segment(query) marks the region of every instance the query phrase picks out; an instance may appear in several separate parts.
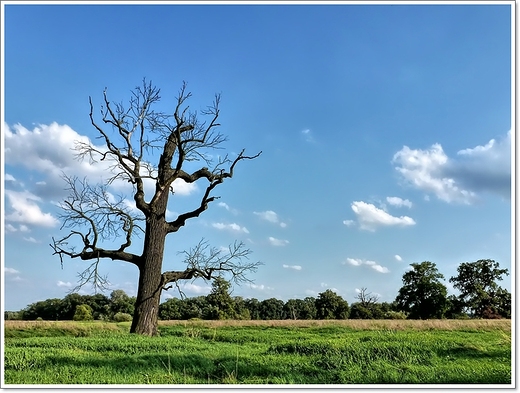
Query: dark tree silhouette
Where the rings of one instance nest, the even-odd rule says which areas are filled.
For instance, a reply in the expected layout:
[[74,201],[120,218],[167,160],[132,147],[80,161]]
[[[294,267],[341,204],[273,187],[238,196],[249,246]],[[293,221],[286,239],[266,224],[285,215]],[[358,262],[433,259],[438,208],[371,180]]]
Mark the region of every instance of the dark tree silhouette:
[[[243,149],[234,159],[226,155],[214,163],[209,151],[220,148],[226,138],[217,131],[218,126],[220,95],[216,96],[213,104],[201,113],[209,120],[201,121],[196,112],[190,112],[186,102],[191,96],[183,83],[171,115],[154,109],[160,98],[159,89],[145,81],[132,92],[128,107],[111,103],[104,92],[100,124],[94,117],[92,99],[90,99],[90,120],[104,144],[102,148],[78,140],[75,147],[79,159],[88,159],[93,166],[100,161],[109,162],[112,176],[106,183],[91,185],[86,180],[65,176],[70,195],[62,204],[62,228],[71,229],[67,235],[59,239],[53,239],[51,246],[63,264],[64,256],[93,262],[79,276],[79,288],[89,282],[96,288],[106,288],[107,280],[99,274],[98,265],[103,258],[127,262],[139,268],[138,289],[131,332],[147,335],[156,335],[159,306],[161,292],[182,280],[201,278],[208,280],[227,272],[236,283],[247,279],[246,273],[256,270],[260,263],[247,260],[250,252],[241,242],[231,245],[227,253],[211,247],[203,240],[195,247],[184,253],[186,267],[180,270],[162,271],[166,235],[177,232],[189,219],[199,217],[217,197],[212,194],[215,188],[234,175],[235,166],[241,161],[253,159],[261,155],[246,156]],[[165,217],[170,197],[174,192],[176,179],[190,184],[200,181],[207,183],[198,205],[169,222]],[[115,197],[107,191],[111,182],[123,180],[133,185],[133,208],[129,208],[123,196]],[[138,232],[144,233],[142,252],[138,254],[128,251]],[[202,162],[206,165],[191,172],[187,171],[185,163]],[[151,196],[145,195],[145,182],[150,182],[155,186]],[[159,158],[154,165],[151,161],[157,151]],[[106,243],[113,244],[120,241],[117,247],[107,248]]]

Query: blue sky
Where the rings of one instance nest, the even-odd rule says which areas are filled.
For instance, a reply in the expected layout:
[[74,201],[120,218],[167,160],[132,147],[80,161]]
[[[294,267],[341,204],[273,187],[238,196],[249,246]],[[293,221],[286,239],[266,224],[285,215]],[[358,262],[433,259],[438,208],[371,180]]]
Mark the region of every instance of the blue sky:
[[[255,283],[234,288],[233,294],[249,298],[305,298],[331,288],[352,304],[360,287],[380,295],[380,301],[394,301],[410,263],[432,261],[448,281],[460,263],[489,258],[512,270],[511,195],[511,3],[488,5],[379,5],[366,3],[358,5],[14,5],[4,3],[4,102],[2,123],[4,175],[3,249],[4,306],[13,311],[40,300],[64,297],[77,281],[76,275],[86,267],[83,261],[66,260],[62,268],[48,243],[66,232],[60,231],[58,202],[66,197],[61,172],[95,180],[104,175],[104,169],[73,160],[73,141],[84,137],[99,145],[89,119],[89,95],[98,109],[105,86],[112,101],[124,102],[144,77],[161,89],[160,110],[171,111],[183,80],[193,95],[189,107],[200,110],[211,103],[215,93],[222,94],[220,131],[230,138],[224,147],[231,154],[264,152],[257,160],[240,162],[233,177],[215,190],[221,198],[179,232],[168,237],[164,269],[183,269],[178,252],[192,247],[203,237],[217,248],[241,240],[253,251],[251,258],[265,263],[250,277]],[[123,289],[132,296],[137,292],[137,268],[109,259],[100,264],[113,289]],[[172,215],[197,206],[204,184],[180,188],[168,207]],[[188,283],[183,289],[188,297],[209,293],[210,284],[200,280]],[[511,290],[511,275],[501,284]],[[178,296],[171,290],[162,297]]]

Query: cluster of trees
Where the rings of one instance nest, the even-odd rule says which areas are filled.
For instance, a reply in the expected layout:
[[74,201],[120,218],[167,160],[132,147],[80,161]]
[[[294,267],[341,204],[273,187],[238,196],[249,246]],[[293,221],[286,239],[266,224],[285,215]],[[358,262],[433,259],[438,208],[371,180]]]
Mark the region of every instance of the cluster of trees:
[[38,319],[49,320],[99,320],[116,321],[131,320],[134,309],[136,298],[128,296],[123,290],[113,290],[109,297],[99,293],[94,295],[81,295],[77,293],[73,293],[69,294],[62,299],[55,298],[37,302],[29,305],[22,310],[16,312],[10,311],[5,311],[4,316],[5,320],[15,319],[24,320],[34,320]]
[[[189,298],[171,298],[160,304],[158,313],[161,320],[214,319],[280,320],[285,319],[380,319],[489,318],[511,318],[511,294],[496,283],[504,274],[508,274],[507,269],[500,269],[498,263],[492,260],[480,260],[472,263],[462,263],[458,268],[458,274],[449,280],[461,294],[448,296],[446,286],[441,282],[445,279],[438,271],[435,264],[431,262],[413,263],[410,270],[403,275],[403,285],[400,289],[396,299],[392,303],[378,302],[378,296],[368,292],[366,288],[362,288],[351,305],[339,295],[330,289],[320,293],[315,297],[307,297],[303,299],[290,299],[285,302],[275,298],[260,300],[253,298],[245,299],[238,296],[231,296],[231,283],[222,277],[215,278],[212,282],[212,290],[208,295]],[[63,299],[50,299],[32,304],[18,312],[6,312],[5,319],[15,319],[34,320],[38,318],[46,320],[114,320],[118,321],[131,320],[137,298],[129,297],[123,290],[114,290],[108,298],[102,294],[90,295],[69,294]]]

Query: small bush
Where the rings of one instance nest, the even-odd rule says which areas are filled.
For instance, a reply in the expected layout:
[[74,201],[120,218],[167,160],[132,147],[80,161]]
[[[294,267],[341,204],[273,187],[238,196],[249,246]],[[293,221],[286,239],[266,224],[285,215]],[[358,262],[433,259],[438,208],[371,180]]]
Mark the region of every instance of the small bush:
[[404,312],[400,311],[399,312],[393,311],[386,311],[384,315],[384,319],[403,320],[404,320],[408,317],[407,316]]
[[73,318],[74,321],[89,321],[93,320],[92,308],[89,305],[83,304],[76,306],[76,310],[74,315]]
[[126,313],[119,312],[114,315],[113,320],[116,322],[128,322],[133,320],[131,319],[133,319],[131,315],[127,313]]

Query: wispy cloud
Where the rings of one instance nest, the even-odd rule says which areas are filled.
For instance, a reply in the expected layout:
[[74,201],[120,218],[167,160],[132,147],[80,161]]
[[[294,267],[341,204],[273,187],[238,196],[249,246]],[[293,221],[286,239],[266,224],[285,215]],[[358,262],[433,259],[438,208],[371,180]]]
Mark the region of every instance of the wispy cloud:
[[60,280],[60,281],[57,282],[57,286],[60,287],[65,287],[69,288],[72,287],[72,283],[68,282],[64,282]]
[[397,197],[387,197],[386,199],[389,204],[393,206],[400,207],[406,207],[411,208],[412,206],[412,202],[407,199],[402,200],[404,199]]
[[220,223],[213,223],[212,226],[217,229],[222,230],[227,230],[235,232],[238,232],[249,233],[249,232],[246,227],[242,227],[239,225],[235,223],[228,224]]
[[28,242],[33,243],[41,243],[41,241],[39,241],[32,237],[24,237],[23,239]]
[[361,201],[355,201],[350,205],[355,214],[356,214],[360,229],[374,231],[379,227],[390,226],[408,226],[415,225],[415,221],[411,218],[407,216],[394,217],[385,211],[371,204]]
[[312,131],[309,129],[305,129],[301,131],[301,133],[305,141],[311,143],[315,142],[315,140]]
[[346,261],[341,263],[344,264],[349,264],[353,266],[358,266],[365,265],[370,267],[378,272],[383,273],[388,273],[389,269],[381,265],[374,261],[352,258],[346,258]]
[[269,237],[268,239],[271,245],[276,246],[284,246],[290,243],[288,242],[290,241],[286,240],[278,239],[273,237]]
[[400,255],[396,254],[395,256],[394,254],[394,258],[398,261],[402,261],[402,257]]
[[20,273],[19,271],[13,268],[5,267],[4,268],[4,272],[7,274],[16,274]]
[[218,205],[220,207],[221,207],[225,209],[233,214],[237,214],[238,212],[239,211],[235,209],[230,207],[227,203],[223,202],[219,202]]
[[271,210],[266,210],[268,211],[260,212],[253,212],[254,214],[258,216],[262,219],[269,222],[276,224],[277,224],[281,227],[284,228],[288,225],[285,223],[280,221],[279,217],[278,217],[277,213]]
[[295,270],[299,271],[302,270],[302,267],[298,265],[292,265],[282,264],[283,268]]

